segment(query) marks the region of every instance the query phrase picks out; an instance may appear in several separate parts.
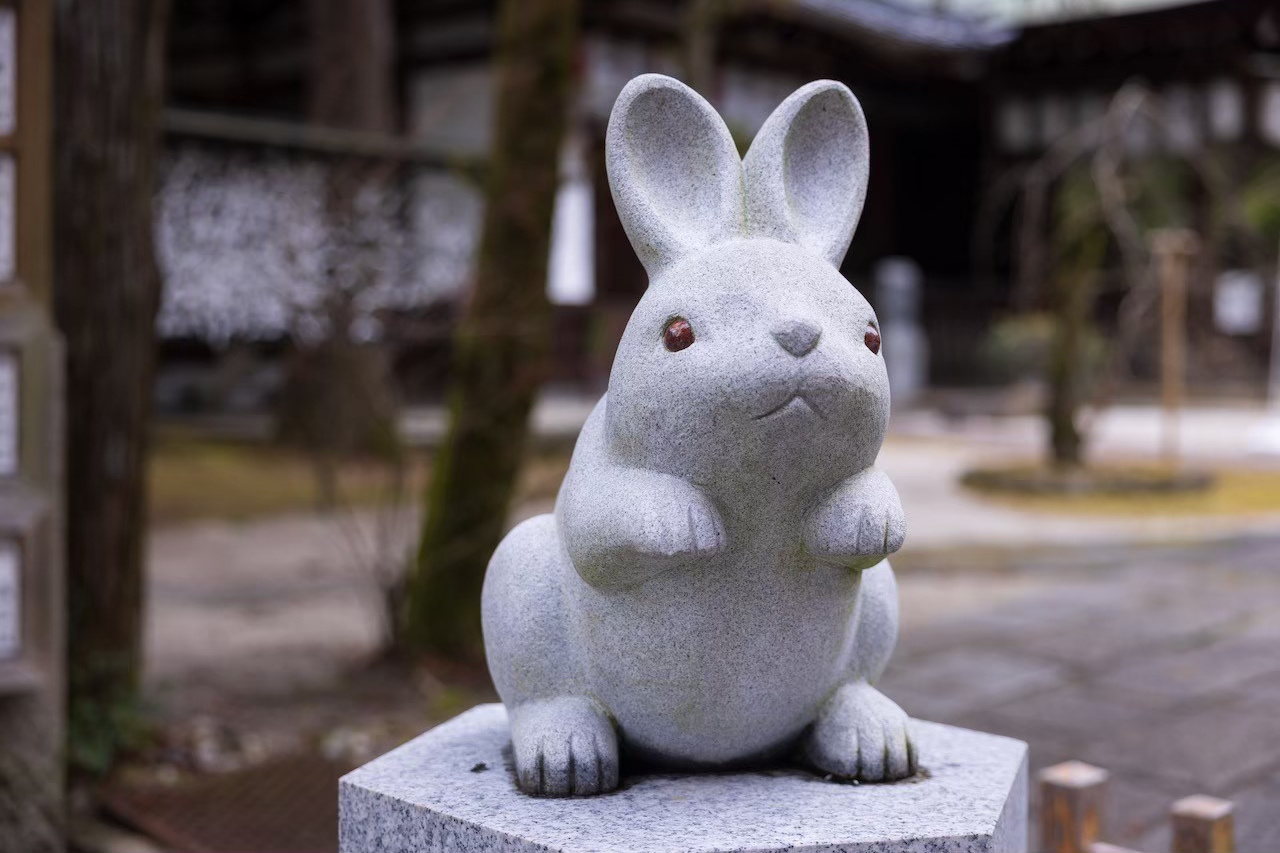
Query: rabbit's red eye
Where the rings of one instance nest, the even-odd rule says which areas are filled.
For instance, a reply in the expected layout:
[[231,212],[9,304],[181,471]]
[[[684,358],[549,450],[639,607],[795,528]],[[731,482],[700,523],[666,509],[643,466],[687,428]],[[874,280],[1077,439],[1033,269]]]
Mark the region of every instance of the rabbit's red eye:
[[665,348],[673,353],[686,349],[694,343],[695,337],[693,329],[690,323],[682,317],[674,317],[668,321],[664,328],[662,337]]
[[868,324],[864,337],[864,342],[868,349],[874,354],[878,354],[881,347],[881,337],[879,332],[873,324]]

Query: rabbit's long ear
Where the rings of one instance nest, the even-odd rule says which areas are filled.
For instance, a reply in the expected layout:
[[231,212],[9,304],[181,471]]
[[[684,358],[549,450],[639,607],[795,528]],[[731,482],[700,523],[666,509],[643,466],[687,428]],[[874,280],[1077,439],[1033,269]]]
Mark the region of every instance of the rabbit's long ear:
[[816,81],[797,90],[775,109],[758,133],[745,158],[747,218],[753,234],[807,246],[839,267],[849,246],[863,206],[868,179],[869,145],[865,119],[860,105],[848,88],[836,81]]
[[610,117],[606,142],[606,165],[613,198],[626,233],[651,278],[683,255],[744,231],[744,200],[742,163],[726,125],[712,107],[688,86],[663,75],[645,74],[630,81],[616,101]]

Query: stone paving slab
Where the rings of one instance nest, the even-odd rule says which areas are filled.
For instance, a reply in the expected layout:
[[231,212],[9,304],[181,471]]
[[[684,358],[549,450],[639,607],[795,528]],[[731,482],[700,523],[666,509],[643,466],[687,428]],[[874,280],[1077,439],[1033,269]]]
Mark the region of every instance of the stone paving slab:
[[[1280,713],[1280,673],[1276,673],[1256,679],[1241,685],[1238,692],[1242,705],[1264,712]],[[1278,653],[1280,653],[1280,641],[1278,641]]]
[[1163,618],[1156,620],[1134,618],[1132,612],[1112,618],[1089,618],[1051,632],[1038,632],[1020,639],[1019,650],[1073,666],[1095,669],[1108,667],[1136,657],[1145,658],[1153,653],[1182,651],[1205,645],[1240,616],[1238,609],[1229,615],[1206,609],[1193,609],[1185,613],[1165,613]]
[[1104,731],[1125,730],[1133,726],[1149,724],[1164,704],[1164,697],[1135,690],[1105,689],[1090,685],[1065,684],[1049,690],[1001,703],[988,713],[1005,725],[1022,725],[1038,731],[1052,730],[1073,742],[1085,741]]
[[1192,711],[1172,722],[1146,723],[1102,733],[1083,745],[1083,760],[1115,769],[1151,774],[1197,788],[1197,792],[1226,797],[1241,784],[1256,781],[1269,771],[1280,769],[1280,715],[1234,705],[1215,705]]
[[[1238,828],[1236,849],[1242,853],[1254,851],[1280,851],[1280,781],[1280,775],[1239,795],[1235,801],[1236,808],[1235,819]],[[1163,847],[1151,849],[1169,849],[1167,844]]]
[[[1199,792],[1222,796],[1237,802],[1238,850],[1248,853],[1280,850],[1280,537],[1255,536],[1194,545],[1130,548],[1097,547],[1055,554],[1030,553],[1000,567],[1011,583],[1024,583],[1027,576],[1055,578],[1055,582],[984,612],[971,610],[957,619],[931,621],[913,636],[909,624],[883,685],[890,696],[943,722],[1016,737],[1029,742],[1031,771],[1075,757],[1112,771],[1108,841],[1146,851],[1168,850],[1166,810],[1178,798]],[[908,609],[913,585],[918,582],[908,573],[900,580]],[[942,571],[944,555],[929,570]]]
[[[1137,848],[1152,853],[1161,853],[1170,849],[1167,831],[1167,816],[1170,805],[1177,800],[1194,792],[1171,785],[1161,780],[1114,774],[1108,782],[1107,805],[1103,817],[1103,837],[1109,839],[1145,839]],[[1154,830],[1165,830],[1164,838],[1153,844],[1145,842]],[[1240,847],[1242,853],[1253,849]]]
[[[914,661],[910,665],[889,669],[880,685],[913,716],[949,716],[1057,683],[1064,675],[1061,666],[993,649],[955,649]],[[974,684],[981,684],[981,691],[975,691]]]
[[1105,673],[1098,682],[1121,688],[1137,688],[1153,693],[1163,694],[1176,699],[1187,699],[1222,693],[1253,679],[1280,671],[1280,652],[1275,643],[1263,640],[1235,638],[1192,650],[1179,649],[1165,650]]

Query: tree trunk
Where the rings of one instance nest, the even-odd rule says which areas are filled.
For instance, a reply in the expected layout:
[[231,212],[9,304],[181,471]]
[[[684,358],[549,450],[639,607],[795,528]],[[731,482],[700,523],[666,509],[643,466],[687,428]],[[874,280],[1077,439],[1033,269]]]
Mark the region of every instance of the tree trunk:
[[155,356],[154,327],[161,287],[153,243],[152,212],[163,84],[163,59],[168,6],[166,0],[66,0],[57,4],[55,123],[55,311],[67,347],[67,542],[69,759],[74,769],[101,772],[109,767],[133,729],[140,670],[144,581],[146,487],[145,466]]
[[1046,415],[1049,421],[1051,466],[1058,468],[1079,467],[1082,461],[1082,436],[1078,423],[1081,398],[1081,382],[1082,346],[1087,318],[1086,310],[1089,300],[1084,292],[1089,288],[1078,276],[1062,275],[1055,285],[1055,324],[1049,357],[1048,406]]
[[450,430],[435,459],[417,562],[409,584],[406,640],[411,647],[457,656],[477,655],[481,647],[480,592],[486,565],[503,532],[526,439],[528,417],[544,373],[550,335],[550,310],[545,293],[558,160],[571,94],[579,15],[577,0],[505,0],[501,5],[496,63],[497,108],[486,193],[486,207],[474,289],[456,333]]
[[390,0],[310,0],[310,67],[309,118],[314,123],[329,127],[389,133],[395,129],[394,73],[395,41],[393,9]]
[[728,10],[725,0],[694,0],[687,7],[682,35],[684,56],[684,73],[687,84],[709,100],[714,100],[715,64],[719,31]]
[[[379,283],[378,255],[382,236],[371,226],[383,215],[395,164],[378,158],[349,156],[333,158],[325,164],[325,202],[326,225],[323,315],[326,329],[318,341],[297,337],[277,423],[281,437],[301,445],[311,458],[317,478],[319,508],[331,511],[338,503],[338,470],[342,460],[357,452],[384,452],[393,441],[396,412],[386,362],[376,344],[357,342],[353,336],[359,294]],[[395,131],[394,63],[395,57],[394,18],[391,0],[309,0],[309,121],[320,126],[387,134]],[[369,198],[378,200],[370,211]]]
[[1048,397],[1046,413],[1050,436],[1050,466],[1060,468],[1074,468],[1083,465],[1084,437],[1079,425],[1080,410],[1087,395],[1091,366],[1086,346],[1089,338],[1099,267],[1105,254],[1106,238],[1105,233],[1093,232],[1078,238],[1080,242],[1068,252],[1056,271],[1050,297],[1055,322],[1048,363]]

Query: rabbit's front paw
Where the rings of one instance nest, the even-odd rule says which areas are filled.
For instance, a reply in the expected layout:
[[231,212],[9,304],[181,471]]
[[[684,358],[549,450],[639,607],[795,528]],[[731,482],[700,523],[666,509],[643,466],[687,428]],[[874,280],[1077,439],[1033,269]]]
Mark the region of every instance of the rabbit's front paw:
[[893,701],[862,680],[842,686],[823,708],[804,745],[806,759],[820,771],[841,779],[874,782],[899,780],[917,773],[916,751],[908,728],[908,716]]
[[896,489],[883,472],[872,468],[844,482],[814,508],[806,521],[804,532],[806,548],[817,556],[839,561],[857,569],[868,568],[900,548],[905,536],[905,518]]
[[551,797],[586,796],[606,793],[617,788],[619,769],[617,739],[613,726],[606,714],[594,701],[581,697],[563,697],[554,699],[524,703],[511,712],[512,740],[518,787],[528,794]]
[[633,534],[635,551],[646,557],[661,559],[689,557],[709,557],[722,551],[725,539],[723,524],[718,511],[706,496],[689,487],[684,494],[676,495],[669,501],[652,501],[637,519]]
[[724,550],[726,539],[723,521],[713,501],[694,484],[673,476],[648,471],[628,470],[616,474],[609,486],[594,492],[582,487],[569,490],[557,511],[562,521],[564,540],[575,569],[588,584],[598,588],[622,588],[641,584],[672,569],[713,556]]

